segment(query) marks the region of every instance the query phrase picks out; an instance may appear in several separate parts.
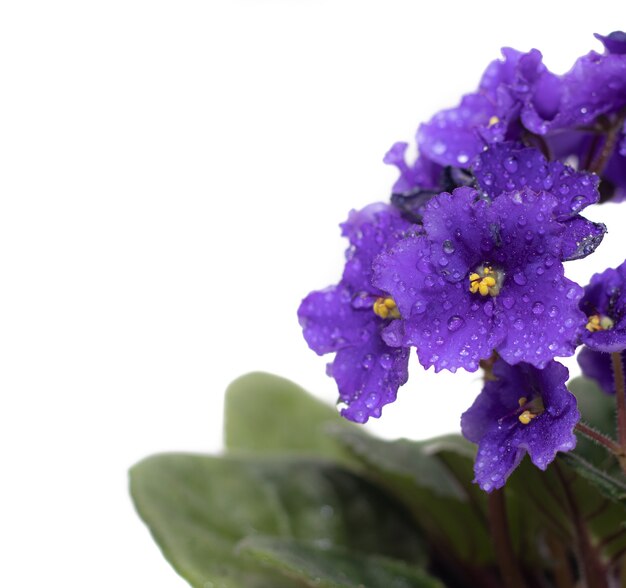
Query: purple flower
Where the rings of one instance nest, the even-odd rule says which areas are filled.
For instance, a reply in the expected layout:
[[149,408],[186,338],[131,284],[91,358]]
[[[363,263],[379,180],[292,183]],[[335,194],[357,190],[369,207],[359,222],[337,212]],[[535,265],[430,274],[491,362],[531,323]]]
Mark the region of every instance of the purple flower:
[[[615,394],[615,382],[611,354],[594,350],[588,347],[583,346],[577,357],[578,362],[584,376],[593,380],[597,383],[602,390],[608,394]],[[621,358],[622,364],[626,371],[626,351],[621,351]]]
[[509,365],[499,358],[494,364],[493,373],[495,379],[487,382],[473,404],[461,417],[462,434],[469,440],[479,445],[474,470],[476,483],[487,492],[503,487],[508,477],[521,461],[527,452],[533,464],[543,470],[553,461],[558,451],[569,451],[575,447],[576,439],[573,430],[580,418],[575,397],[567,390],[565,383],[568,377],[568,370],[556,361],[549,362],[543,370],[527,364]]
[[385,293],[372,285],[372,260],[379,253],[411,231],[411,225],[403,219],[398,211],[386,204],[373,204],[360,211],[352,211],[347,221],[342,224],[342,234],[351,241],[343,276],[339,284],[310,294],[302,301],[298,313],[304,336],[310,348],[320,355],[336,352],[335,360],[328,366],[328,374],[336,380],[340,395],[340,401],[346,405],[340,413],[348,419],[363,423],[370,417],[380,417],[382,406],[395,400],[398,388],[407,381],[408,348],[388,345],[381,336],[387,331],[393,334],[399,313],[394,301]]
[[560,80],[548,71],[542,63],[541,53],[534,49],[525,54],[510,48],[502,48],[504,60],[496,60],[490,64],[483,75],[477,90],[464,96],[458,106],[440,111],[427,123],[420,125],[417,134],[417,145],[421,155],[442,166],[468,167],[487,144],[510,138],[519,138],[522,130],[518,119],[527,107],[549,118],[555,116],[560,99]]
[[594,350],[608,353],[626,350],[626,261],[615,269],[610,268],[599,274],[595,274],[586,288],[580,306],[587,316],[587,324],[582,336],[583,343]]
[[529,107],[522,113],[522,121],[525,127],[532,132],[542,135],[554,130],[590,124],[599,116],[616,112],[626,105],[626,54],[609,53],[602,55],[593,51],[576,61],[570,71],[560,77],[560,95],[553,116],[547,116],[540,110]]
[[548,162],[541,152],[536,149],[525,147],[515,141],[492,145],[478,156],[472,170],[478,185],[484,193],[492,199],[504,192],[529,188],[536,192],[543,191],[550,192],[556,198],[558,203],[553,212],[554,217],[568,226],[564,236],[562,260],[580,259],[592,253],[601,242],[606,232],[606,227],[601,223],[592,223],[578,214],[585,208],[599,200],[598,185],[599,179],[596,175],[585,172],[578,172],[558,161]]
[[[407,165],[395,187],[402,186],[405,193],[409,187],[424,189],[424,168],[452,166],[467,169],[486,146],[505,140],[533,140],[532,134],[541,136],[555,159],[563,161],[574,156],[581,167],[589,167],[592,163],[604,181],[603,189],[607,196],[618,200],[626,198],[626,134],[618,128],[623,126],[626,102],[626,34],[618,31],[605,37],[596,35],[606,46],[605,55],[592,52],[576,61],[570,71],[560,77],[552,73],[543,65],[541,53],[533,49],[525,54],[506,47],[502,51],[504,59],[492,62],[484,73],[477,90],[464,96],[458,106],[440,111],[427,123],[421,125],[417,132],[418,159],[412,167]],[[608,140],[610,145],[607,157],[600,156]]]
[[564,277],[561,259],[565,226],[553,219],[553,212],[558,203],[554,196],[546,192],[535,193],[528,189],[503,193],[490,203],[471,188],[460,188],[451,193],[442,193],[427,204],[424,214],[425,235],[412,235],[400,241],[377,257],[374,263],[374,284],[389,294],[397,303],[402,319],[402,344],[416,346],[422,366],[453,371],[460,367],[474,372],[479,366],[479,360],[488,358],[494,349],[509,363],[527,362],[541,368],[556,356],[572,355],[586,316],[577,307],[583,288]]

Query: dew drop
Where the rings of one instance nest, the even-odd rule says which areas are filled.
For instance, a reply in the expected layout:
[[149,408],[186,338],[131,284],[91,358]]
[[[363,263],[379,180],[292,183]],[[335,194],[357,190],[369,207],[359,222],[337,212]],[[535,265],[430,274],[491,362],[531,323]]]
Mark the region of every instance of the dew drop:
[[532,312],[536,315],[540,315],[544,312],[545,308],[543,303],[539,302],[535,302],[532,308]]
[[586,199],[583,195],[579,195],[572,199],[571,205],[570,206],[570,210],[574,213],[576,213],[580,211],[583,207]]
[[451,240],[445,240],[443,243],[442,247],[443,251],[447,254],[451,254],[455,251],[455,247]]
[[433,152],[437,155],[442,155],[447,149],[446,145],[443,143],[439,141],[437,141],[433,146]]
[[525,275],[522,271],[517,271],[516,273],[515,271],[513,278],[515,283],[521,286],[525,285],[527,283],[527,279]]
[[365,369],[369,369],[372,367],[373,363],[373,357],[371,354],[367,354],[364,358],[362,362],[362,367]]
[[516,158],[512,156],[507,158],[506,158],[503,164],[504,168],[508,171],[512,173],[516,172],[518,168],[518,163]]
[[514,328],[519,331],[523,330],[524,326],[524,324],[522,320],[520,319],[516,319],[513,324]]
[[464,324],[464,322],[465,322],[463,318],[457,315],[453,316],[449,319],[447,324],[449,331],[454,332],[458,331]]
[[372,409],[376,407],[379,401],[379,397],[377,393],[372,393],[368,395],[366,399],[365,404],[368,409]]
[[379,362],[382,368],[386,370],[390,370],[391,369],[393,365],[393,361],[391,355],[387,353],[380,355]]

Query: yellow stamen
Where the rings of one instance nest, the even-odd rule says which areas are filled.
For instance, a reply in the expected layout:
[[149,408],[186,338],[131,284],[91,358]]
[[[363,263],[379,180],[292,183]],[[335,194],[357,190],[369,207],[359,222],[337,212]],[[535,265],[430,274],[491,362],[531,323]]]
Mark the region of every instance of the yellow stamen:
[[500,119],[496,116],[494,115],[489,119],[488,126],[491,127],[500,122]]
[[518,400],[519,406],[522,407],[527,403],[527,398],[525,397],[520,397]]
[[472,294],[478,292],[483,296],[489,295],[493,297],[498,295],[505,275],[501,271],[496,270],[489,266],[481,266],[469,274],[469,289]]
[[394,300],[390,297],[380,297],[373,303],[373,310],[375,314],[381,318],[385,319],[389,318],[394,319],[400,319],[400,313]]
[[526,425],[530,423],[532,419],[536,417],[537,415],[528,410],[526,410],[519,415],[518,419],[522,424]]
[[586,325],[586,329],[591,332],[595,332],[612,329],[614,325],[614,321],[609,317],[604,315],[596,314],[591,316],[590,316]]

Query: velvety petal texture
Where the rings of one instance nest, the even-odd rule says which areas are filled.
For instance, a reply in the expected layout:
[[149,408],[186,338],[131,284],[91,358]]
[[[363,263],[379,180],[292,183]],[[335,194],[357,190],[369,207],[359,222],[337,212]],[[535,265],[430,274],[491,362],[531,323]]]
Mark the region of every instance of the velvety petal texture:
[[491,198],[495,198],[501,193],[528,188],[536,192],[545,191],[551,193],[558,201],[553,213],[558,220],[564,220],[576,215],[589,205],[597,203],[599,199],[598,185],[600,180],[597,175],[586,172],[578,172],[558,161],[548,162],[543,154],[538,149],[525,147],[515,141],[492,145],[480,154],[472,170],[481,189]]
[[584,296],[581,302],[581,307],[588,318],[587,329],[583,331],[582,340],[587,346],[594,350],[608,353],[626,350],[626,261],[615,269],[610,268],[599,274],[595,274],[584,291]]
[[[459,188],[451,194],[445,192],[431,200],[426,207],[424,218],[425,235],[399,241],[380,255],[373,264],[375,285],[389,293],[397,303],[403,318],[406,345],[415,345],[423,366],[454,371],[459,367],[472,371],[478,369],[479,360],[488,358],[494,349],[510,364],[526,362],[540,368],[556,357],[572,355],[586,318],[577,306],[583,292],[577,284],[565,278],[560,258],[565,227],[552,217],[557,200],[550,193],[525,190],[503,193],[491,202],[470,188]],[[471,278],[486,269],[491,270],[497,284],[492,291],[482,293],[471,289]]]
[[493,367],[494,381],[488,381],[474,403],[461,417],[462,432],[467,439],[479,445],[475,465],[475,482],[484,490],[488,492],[502,487],[527,452],[534,465],[543,470],[553,461],[558,451],[569,451],[576,446],[576,438],[573,430],[580,417],[574,396],[567,390],[565,383],[568,377],[568,369],[553,360],[542,369],[523,363],[512,366],[498,358]]
[[402,217],[398,210],[387,204],[372,204],[359,211],[352,211],[347,221],[341,225],[342,233],[350,241],[343,277],[338,285],[310,293],[301,303],[298,314],[304,337],[311,349],[320,355],[336,352],[335,360],[328,366],[328,374],[336,380],[339,391],[339,401],[342,405],[342,416],[363,423],[370,417],[379,417],[383,405],[395,400],[398,388],[407,381],[408,347],[389,346],[381,335],[397,317],[393,305],[375,313],[374,306],[378,300],[385,298],[385,293],[372,285],[372,261],[379,253],[399,240],[415,234],[414,227]]

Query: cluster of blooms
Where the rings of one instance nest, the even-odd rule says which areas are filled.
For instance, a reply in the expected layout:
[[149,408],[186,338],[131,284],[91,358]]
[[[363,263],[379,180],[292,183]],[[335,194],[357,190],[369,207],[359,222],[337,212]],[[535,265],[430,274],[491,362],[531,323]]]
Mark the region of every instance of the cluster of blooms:
[[609,353],[626,350],[626,264],[595,276],[586,290],[564,276],[563,263],[589,256],[601,242],[607,228],[580,215],[589,204],[626,199],[626,34],[617,32],[600,38],[605,47],[603,54],[592,52],[576,61],[569,73],[559,76],[547,70],[538,51],[503,50],[503,59],[490,63],[475,92],[465,95],[458,106],[438,113],[417,131],[418,160],[411,164],[405,162],[406,143],[395,143],[384,159],[401,171],[389,203],[379,203],[351,213],[341,228],[350,245],[342,278],[338,284],[305,297],[298,312],[306,341],[317,354],[336,353],[327,371],[337,382],[343,416],[359,423],[381,415],[382,406],[395,400],[398,388],[406,382],[411,346],[425,368],[475,371],[485,367],[485,387],[461,420],[463,435],[479,445],[475,469],[476,481],[486,492],[500,487],[527,452],[535,465],[544,470],[558,452],[575,447],[574,427],[580,418],[575,399],[565,386],[569,371],[554,358],[572,355],[580,344],[586,345],[579,358],[583,371],[610,393],[613,389]]

